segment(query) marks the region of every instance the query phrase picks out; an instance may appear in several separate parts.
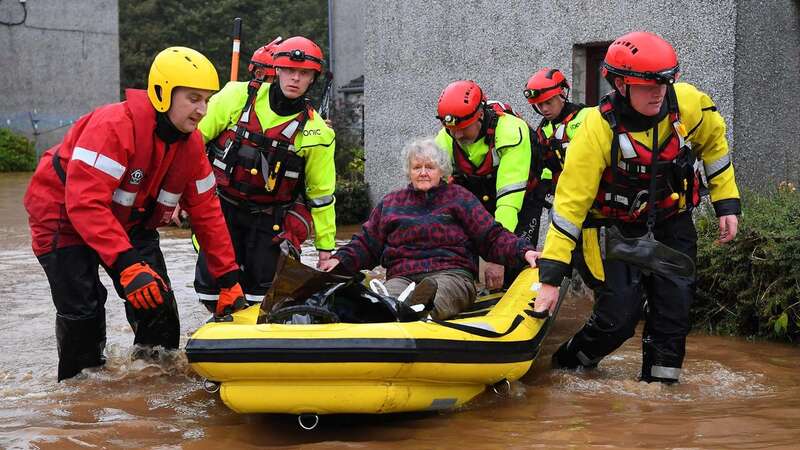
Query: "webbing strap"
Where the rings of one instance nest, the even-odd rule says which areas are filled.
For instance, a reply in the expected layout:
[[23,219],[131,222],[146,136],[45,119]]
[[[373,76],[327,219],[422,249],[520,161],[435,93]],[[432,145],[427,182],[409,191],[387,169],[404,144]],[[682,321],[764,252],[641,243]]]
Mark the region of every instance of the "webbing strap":
[[65,186],[66,183],[66,173],[60,162],[60,159],[58,155],[58,150],[57,148],[52,157],[52,161],[53,167],[58,177]]
[[488,338],[497,338],[505,336],[514,331],[524,319],[522,315],[517,315],[508,329],[502,333],[472,326],[434,319],[430,319],[436,324],[461,331],[467,333]]

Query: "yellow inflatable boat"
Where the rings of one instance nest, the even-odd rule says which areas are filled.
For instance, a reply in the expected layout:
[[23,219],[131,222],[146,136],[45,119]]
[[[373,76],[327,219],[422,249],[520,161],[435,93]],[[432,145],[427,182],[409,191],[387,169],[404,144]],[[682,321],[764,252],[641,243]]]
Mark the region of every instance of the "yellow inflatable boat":
[[488,386],[517,380],[529,370],[538,352],[546,331],[547,318],[533,312],[533,302],[539,287],[537,270],[529,268],[522,272],[507,292],[481,297],[470,309],[451,321],[420,320],[409,322],[310,324],[256,324],[260,307],[254,306],[234,314],[232,322],[208,323],[195,332],[186,345],[187,360],[197,373],[219,387],[221,398],[228,407],[239,413],[278,413],[318,415],[340,413],[387,413],[446,409],[460,406],[482,392]]

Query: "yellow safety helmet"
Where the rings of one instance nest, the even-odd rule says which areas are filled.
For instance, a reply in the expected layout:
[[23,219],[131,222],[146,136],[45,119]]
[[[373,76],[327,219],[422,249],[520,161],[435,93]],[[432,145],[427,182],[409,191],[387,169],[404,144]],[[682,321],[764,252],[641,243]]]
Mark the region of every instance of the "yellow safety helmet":
[[170,108],[172,90],[178,86],[214,91],[219,90],[219,80],[217,72],[210,60],[195,50],[185,47],[170,47],[158,53],[153,62],[149,71],[147,94],[156,111],[165,112]]

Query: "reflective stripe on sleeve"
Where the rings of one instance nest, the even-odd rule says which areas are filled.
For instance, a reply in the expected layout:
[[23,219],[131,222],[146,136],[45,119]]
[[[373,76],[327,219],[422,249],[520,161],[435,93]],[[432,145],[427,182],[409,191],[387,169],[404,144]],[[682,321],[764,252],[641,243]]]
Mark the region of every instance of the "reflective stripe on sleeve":
[[169,207],[173,207],[177,205],[179,200],[181,196],[181,193],[172,193],[163,189],[161,189],[157,198],[157,202]]
[[110,158],[104,155],[99,155],[95,163],[94,167],[118,180],[122,177],[126,170],[126,167],[122,165]]
[[334,195],[325,196],[316,198],[308,200],[308,204],[312,207],[319,208],[333,203],[334,199]]
[[136,192],[129,192],[118,188],[114,192],[112,196],[112,200],[113,202],[123,206],[129,207],[133,205],[136,196]]
[[503,196],[511,193],[520,191],[524,190],[527,186],[527,182],[525,180],[524,182],[514,183],[504,186],[497,191],[497,199]]
[[76,146],[73,151],[72,158],[70,159],[81,161],[93,167],[97,157],[97,153],[93,151],[80,147]]
[[196,181],[196,185],[198,194],[202,194],[214,187],[215,183],[215,178],[213,172],[211,172],[204,178]]
[[555,227],[560,231],[565,234],[577,243],[580,233],[580,228],[576,226],[570,222],[566,219],[559,215],[557,211],[553,210],[552,218],[552,222]]
[[126,167],[105,155],[99,154],[97,152],[80,147],[75,147],[71,159],[81,161],[118,180],[122,177],[126,170]]
[[707,179],[711,179],[722,172],[730,166],[731,162],[730,154],[726,154],[716,161],[704,165],[705,170]]
[[307,220],[300,214],[293,210],[289,210],[288,209],[287,214],[292,215],[297,218],[300,222],[304,224],[306,231],[307,236],[310,236],[311,232],[311,226]]

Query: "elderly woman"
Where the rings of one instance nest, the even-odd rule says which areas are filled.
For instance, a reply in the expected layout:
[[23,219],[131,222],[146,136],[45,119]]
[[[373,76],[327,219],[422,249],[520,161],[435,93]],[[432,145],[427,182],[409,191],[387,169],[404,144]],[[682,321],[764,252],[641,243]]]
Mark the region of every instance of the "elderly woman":
[[422,303],[432,308],[431,317],[442,320],[453,317],[473,303],[476,297],[475,279],[478,272],[478,256],[495,263],[508,265],[522,260],[535,267],[535,260],[538,255],[528,240],[520,238],[504,229],[486,210],[477,198],[463,187],[445,182],[452,172],[451,161],[431,138],[412,142],[404,148],[402,155],[403,168],[410,182],[407,187],[388,193],[373,210],[368,220],[348,244],[338,250],[331,259],[320,264],[322,270],[330,271],[339,264],[353,272],[382,264],[387,270],[386,287],[390,295],[397,297],[414,281],[417,285],[408,303],[412,305]]

